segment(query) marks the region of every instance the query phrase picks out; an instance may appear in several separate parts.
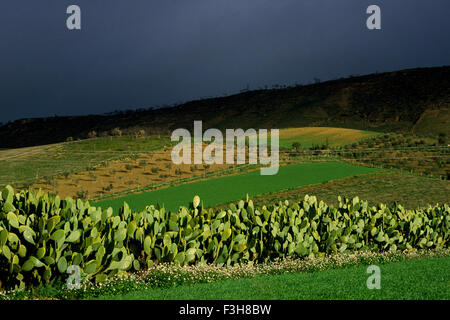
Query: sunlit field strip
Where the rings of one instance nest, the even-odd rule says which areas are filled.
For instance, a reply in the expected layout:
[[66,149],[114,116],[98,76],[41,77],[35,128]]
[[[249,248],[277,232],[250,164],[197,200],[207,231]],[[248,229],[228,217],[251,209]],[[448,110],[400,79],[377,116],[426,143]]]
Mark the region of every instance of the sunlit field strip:
[[262,176],[258,170],[239,175],[235,175],[190,183],[154,191],[137,194],[133,194],[120,198],[96,202],[93,204],[105,208],[111,206],[117,213],[118,208],[122,206],[124,201],[128,203],[133,210],[143,210],[147,205],[154,204],[159,204],[170,210],[177,210],[180,205],[188,205],[194,195],[199,195],[201,199],[205,199],[204,206],[211,206],[244,198],[248,195],[250,196],[260,194],[269,193],[296,187],[308,185],[359,174],[371,173],[380,169],[351,165],[346,163],[336,162],[313,163],[297,164],[280,167],[278,174],[270,176]]

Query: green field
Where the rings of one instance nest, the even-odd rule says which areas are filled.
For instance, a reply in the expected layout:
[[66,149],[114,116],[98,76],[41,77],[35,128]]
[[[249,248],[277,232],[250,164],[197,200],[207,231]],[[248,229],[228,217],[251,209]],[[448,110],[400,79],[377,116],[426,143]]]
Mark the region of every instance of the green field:
[[128,203],[133,210],[142,210],[149,204],[157,204],[164,205],[166,209],[173,210],[177,210],[180,205],[188,205],[194,195],[199,195],[201,199],[206,199],[204,205],[207,206],[212,206],[245,198],[247,193],[250,196],[271,193],[296,187],[325,182],[332,180],[354,175],[370,173],[378,171],[378,169],[356,166],[338,162],[318,162],[314,163],[298,164],[280,167],[278,174],[271,176],[261,176],[259,170],[239,175],[230,176],[195,182],[149,192],[134,194],[119,198],[92,203],[93,205],[105,208],[110,206],[116,211],[122,206],[124,201]]
[[245,300],[253,299],[268,300],[299,300],[306,299],[310,300],[335,299],[343,300],[364,299],[392,299],[396,300],[413,299],[427,300],[450,299],[450,256],[441,258],[426,258],[389,263],[379,265],[381,272],[381,289],[368,290],[366,283],[369,276],[366,265],[362,265],[338,269],[333,269],[315,272],[304,272],[275,275],[265,275],[235,280],[228,280],[205,284],[197,284],[190,286],[179,286],[166,289],[152,289],[135,291],[124,295],[99,297],[102,299],[128,299],[139,300],[144,299],[167,300],[186,300],[197,299],[206,300],[210,299]]

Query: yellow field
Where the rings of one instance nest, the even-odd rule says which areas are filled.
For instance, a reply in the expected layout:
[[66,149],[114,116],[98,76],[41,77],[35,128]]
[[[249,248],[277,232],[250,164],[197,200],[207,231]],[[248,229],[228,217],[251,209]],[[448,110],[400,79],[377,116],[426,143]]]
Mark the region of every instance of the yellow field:
[[306,127],[302,128],[298,128],[280,129],[280,147],[291,147],[293,142],[299,142],[302,147],[310,147],[313,145],[318,145],[327,144],[334,147],[349,144],[378,135],[379,133],[375,132],[351,129],[324,127]]

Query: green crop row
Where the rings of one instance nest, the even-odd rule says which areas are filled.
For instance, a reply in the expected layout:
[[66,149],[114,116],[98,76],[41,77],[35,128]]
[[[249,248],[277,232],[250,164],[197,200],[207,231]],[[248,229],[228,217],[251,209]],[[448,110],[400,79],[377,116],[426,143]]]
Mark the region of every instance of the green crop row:
[[417,248],[448,248],[450,217],[450,209],[447,204],[415,210],[406,210],[401,205],[369,207],[367,203],[356,198],[352,200],[339,198],[338,207],[329,206],[312,196],[305,196],[304,200],[291,203],[287,201],[276,203],[269,207],[254,208],[252,200],[241,201],[225,210],[206,209],[200,203],[199,197],[195,196],[190,208],[182,207],[174,213],[151,205],[141,212],[133,213],[125,202],[118,215],[113,215],[113,210],[90,206],[88,202],[68,198],[64,200],[31,190],[22,190],[16,194],[9,185],[0,193],[0,281],[4,288],[20,288],[48,281],[66,281],[68,267],[74,265],[79,266],[83,279],[103,282],[109,277],[148,267],[159,262],[171,262],[182,265],[189,264],[200,264],[231,265],[241,263],[258,263],[288,257],[322,256],[326,254],[356,250],[393,251]]

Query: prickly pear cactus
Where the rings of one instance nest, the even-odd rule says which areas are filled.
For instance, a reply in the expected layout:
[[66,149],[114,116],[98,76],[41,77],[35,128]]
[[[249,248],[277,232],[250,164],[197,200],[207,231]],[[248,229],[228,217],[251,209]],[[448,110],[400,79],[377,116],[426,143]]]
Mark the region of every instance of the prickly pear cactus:
[[287,257],[322,256],[326,254],[358,250],[391,251],[419,248],[436,248],[449,247],[450,208],[447,204],[432,206],[417,210],[407,210],[400,205],[389,207],[382,204],[370,207],[367,202],[357,199],[338,198],[338,207],[329,206],[313,196],[306,196],[299,202],[280,201],[270,206],[255,207],[251,199],[242,200],[226,209],[214,210],[204,208],[198,196],[194,196],[191,208],[181,207],[175,212],[170,212],[158,206],[150,205],[142,212],[133,212],[126,203],[116,214],[109,208],[95,208],[80,200],[62,199],[31,190],[22,190],[17,193],[9,186],[0,192],[0,283],[6,288],[23,288],[51,280],[66,281],[69,266],[78,266],[84,279],[100,282],[112,276],[145,268],[159,262],[168,262],[182,265],[193,264],[204,264],[229,265],[241,263],[256,263]]

